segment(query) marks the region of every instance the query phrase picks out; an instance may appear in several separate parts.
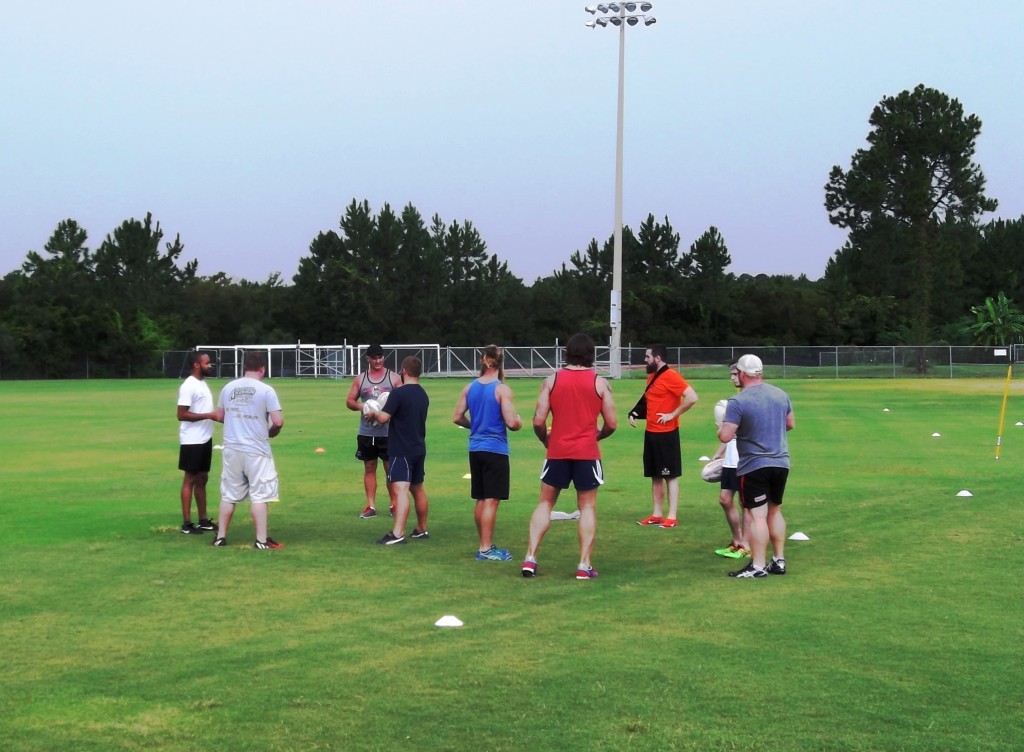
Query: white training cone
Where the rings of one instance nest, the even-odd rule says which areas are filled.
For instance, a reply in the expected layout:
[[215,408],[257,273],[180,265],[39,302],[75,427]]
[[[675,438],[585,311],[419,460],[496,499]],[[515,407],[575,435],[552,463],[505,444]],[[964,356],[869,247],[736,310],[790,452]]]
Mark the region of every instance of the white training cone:
[[553,510],[550,514],[550,520],[554,521],[571,520],[578,520],[580,516],[579,510],[569,513]]
[[213,448],[215,450],[222,450],[224,446],[220,445],[214,445]]
[[463,622],[453,615],[445,615],[435,622],[435,626],[440,627],[459,627],[463,626]]
[[932,437],[940,437],[941,435],[940,433],[936,432],[932,434]]
[[1015,424],[1015,426],[1024,426],[1024,422],[1018,421]]
[[316,453],[320,454],[325,453],[325,449],[323,447],[319,447],[315,449],[315,453]]
[[789,540],[807,541],[809,538],[805,533],[801,532],[796,532],[789,536]]
[[888,408],[883,408],[883,412],[890,412],[890,409]]
[[471,477],[472,477],[470,473],[467,473],[461,477],[464,479],[471,479]]
[[956,496],[961,497],[971,497],[974,495],[969,491],[965,489],[960,491],[956,494]]
[[710,461],[710,457],[706,456],[707,455],[703,455],[697,459],[701,462],[706,462]]

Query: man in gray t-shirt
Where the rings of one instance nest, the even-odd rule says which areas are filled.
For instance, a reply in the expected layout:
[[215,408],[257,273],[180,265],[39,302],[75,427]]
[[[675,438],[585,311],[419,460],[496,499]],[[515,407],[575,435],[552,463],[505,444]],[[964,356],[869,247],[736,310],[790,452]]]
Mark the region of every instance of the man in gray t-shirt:
[[[752,549],[752,562],[745,567],[729,574],[738,578],[762,578],[769,574],[784,575],[786,571],[784,552],[786,525],[781,509],[790,466],[787,432],[796,426],[789,396],[782,389],[763,382],[763,364],[757,356],[749,354],[738,359],[737,366],[742,392],[729,400],[718,437],[724,444],[735,438],[739,456],[738,469],[746,528]],[[773,560],[766,565],[768,539],[773,547]]]

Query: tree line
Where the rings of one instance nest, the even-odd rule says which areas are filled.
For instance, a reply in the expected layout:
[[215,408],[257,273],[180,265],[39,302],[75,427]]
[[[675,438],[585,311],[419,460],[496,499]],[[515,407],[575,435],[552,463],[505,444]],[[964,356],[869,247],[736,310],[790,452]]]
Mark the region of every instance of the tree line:
[[[263,282],[236,281],[221,273],[200,277],[197,262],[180,263],[184,247],[180,235],[169,241],[155,218],[127,219],[92,250],[85,231],[74,219],[61,220],[41,252],[29,251],[21,267],[0,279],[0,375],[4,377],[65,377],[87,358],[96,375],[133,376],[152,373],[154,352],[206,344],[282,343],[435,342],[446,345],[536,345],[583,330],[599,341],[607,340],[613,240],[592,240],[551,275],[526,286],[488,247],[471,221],[426,220],[415,206],[371,208],[367,201],[351,200],[334,229],[316,234],[289,284],[276,273]],[[985,178],[973,157],[982,122],[946,94],[923,86],[881,100],[871,114],[867,145],[852,156],[849,168],[833,167],[823,191],[830,221],[849,232],[845,243],[829,261],[823,277],[733,274],[726,239],[712,226],[686,248],[666,217],[623,228],[623,342],[699,345],[870,345],[971,344],[998,323],[1021,320],[1013,301],[1024,299],[1024,219],[981,221],[998,203],[985,194]]]

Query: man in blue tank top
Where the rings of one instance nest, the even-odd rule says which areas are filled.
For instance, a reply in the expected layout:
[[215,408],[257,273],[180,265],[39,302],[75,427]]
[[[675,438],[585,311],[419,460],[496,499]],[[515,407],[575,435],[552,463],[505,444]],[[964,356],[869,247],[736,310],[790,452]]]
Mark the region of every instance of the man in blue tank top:
[[510,480],[508,430],[517,431],[522,427],[522,421],[515,408],[512,390],[504,383],[503,350],[494,344],[485,347],[481,360],[481,375],[463,389],[453,414],[453,423],[470,430],[469,445],[469,463],[471,479],[471,496],[475,501],[474,517],[479,537],[479,544],[476,560],[507,561],[512,558],[510,551],[496,546],[492,540],[499,502],[509,498]]

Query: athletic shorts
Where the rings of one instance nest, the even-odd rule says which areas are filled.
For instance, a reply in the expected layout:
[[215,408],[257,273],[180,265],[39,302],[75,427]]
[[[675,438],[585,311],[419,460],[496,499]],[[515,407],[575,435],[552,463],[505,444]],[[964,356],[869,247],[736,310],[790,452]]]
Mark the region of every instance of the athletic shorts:
[[748,510],[760,507],[770,502],[776,505],[782,505],[789,469],[778,467],[764,467],[750,472],[740,477],[740,490],[743,507]]
[[720,489],[735,492],[740,490],[740,483],[738,474],[736,468],[729,468],[723,467],[720,483]]
[[682,473],[680,441],[678,429],[670,432],[657,433],[645,431],[643,459],[644,469],[644,477],[659,478],[679,478]]
[[212,448],[213,444],[212,439],[203,444],[184,444],[180,446],[178,469],[190,474],[208,473],[211,469],[212,459]]
[[355,454],[356,459],[366,462],[379,459],[385,462],[389,460],[388,449],[388,437],[376,437],[359,435],[357,438],[357,450]]
[[471,451],[469,455],[469,464],[471,477],[471,498],[477,500],[490,499],[505,500],[509,499],[510,481],[510,463],[508,455],[484,451]]
[[541,481],[547,485],[561,489],[566,489],[571,482],[577,491],[584,491],[596,489],[604,483],[602,460],[545,459],[540,477]]
[[425,475],[425,454],[409,457],[395,457],[391,459],[387,477],[387,483],[406,482],[414,485],[423,483]]
[[278,476],[273,458],[260,454],[252,454],[233,449],[225,448],[223,452],[223,465],[220,488],[222,501],[236,504],[248,498],[254,503],[264,503],[279,501],[279,491]]

